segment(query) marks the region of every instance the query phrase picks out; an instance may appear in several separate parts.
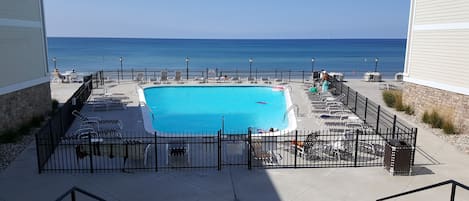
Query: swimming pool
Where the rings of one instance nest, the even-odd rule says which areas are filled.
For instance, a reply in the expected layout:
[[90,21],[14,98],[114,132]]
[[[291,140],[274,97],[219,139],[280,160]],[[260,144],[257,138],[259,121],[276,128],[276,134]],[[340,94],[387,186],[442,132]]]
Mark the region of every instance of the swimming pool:
[[253,132],[274,128],[280,130],[291,129],[296,126],[296,122],[293,111],[285,115],[287,109],[291,104],[290,96],[288,90],[279,90],[275,88],[264,86],[157,86],[138,90],[140,101],[145,103],[142,111],[145,127],[148,132],[155,132],[166,134],[216,134],[218,130],[223,129],[225,133],[246,133],[249,127],[253,128]]

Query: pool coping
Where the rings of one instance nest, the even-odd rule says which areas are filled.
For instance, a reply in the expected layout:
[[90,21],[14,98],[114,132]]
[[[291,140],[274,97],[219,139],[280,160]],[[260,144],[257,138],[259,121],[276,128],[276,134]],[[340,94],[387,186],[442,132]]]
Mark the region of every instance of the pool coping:
[[[276,86],[268,85],[206,85],[202,86],[198,85],[169,85],[149,86],[143,87],[140,85],[138,85],[137,92],[139,100],[139,106],[141,110],[142,114],[144,128],[147,133],[152,134],[156,134],[157,136],[168,137],[188,137],[180,134],[172,133],[166,133],[155,130],[152,125],[152,118],[154,118],[154,114],[147,105],[144,93],[144,90],[149,88],[170,87],[270,87],[268,88],[282,87],[284,91],[285,100],[286,106],[286,110],[293,105],[291,97],[289,88],[283,85],[274,85]],[[297,121],[294,110],[290,110],[288,113],[288,125],[285,129],[277,131],[272,132],[260,133],[252,133],[252,136],[258,137],[265,136],[276,136],[288,133],[294,131],[297,127]],[[200,137],[215,136],[215,134],[211,135],[207,134],[194,134],[194,136]]]

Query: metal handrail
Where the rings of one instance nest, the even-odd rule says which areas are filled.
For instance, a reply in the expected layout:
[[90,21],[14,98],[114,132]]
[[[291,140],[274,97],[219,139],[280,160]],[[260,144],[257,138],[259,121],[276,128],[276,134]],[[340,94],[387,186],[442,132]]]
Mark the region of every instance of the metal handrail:
[[403,196],[421,191],[427,190],[433,188],[434,188],[445,185],[450,184],[452,185],[451,195],[450,197],[450,201],[454,201],[455,197],[456,190],[456,186],[457,186],[469,191],[469,187],[456,181],[452,180],[448,180],[442,182],[427,186],[412,190],[394,195],[378,199],[375,201],[381,201],[388,200],[394,198]]
[[89,197],[99,201],[104,201],[106,200],[102,198],[88,192],[82,189],[75,186],[73,186],[73,187],[58,198],[57,197],[56,201],[60,201],[62,200],[70,194],[71,196],[71,200],[74,201],[76,200],[76,193],[74,192],[79,192]]

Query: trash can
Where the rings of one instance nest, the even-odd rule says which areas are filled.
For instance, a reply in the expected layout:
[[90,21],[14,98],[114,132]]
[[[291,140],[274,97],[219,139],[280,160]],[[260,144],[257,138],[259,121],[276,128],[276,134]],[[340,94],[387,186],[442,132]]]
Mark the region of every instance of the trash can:
[[389,171],[391,175],[411,175],[412,171],[412,159],[414,151],[414,147],[406,142],[398,140],[393,139],[386,142],[384,156],[384,164],[385,168]]

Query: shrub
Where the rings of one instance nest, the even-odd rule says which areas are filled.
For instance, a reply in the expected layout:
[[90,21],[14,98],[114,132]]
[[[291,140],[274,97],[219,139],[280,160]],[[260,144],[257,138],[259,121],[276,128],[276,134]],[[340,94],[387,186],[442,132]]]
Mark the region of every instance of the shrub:
[[425,111],[422,117],[422,122],[429,124],[430,122],[430,116],[428,112],[429,111]]
[[441,116],[434,110],[433,110],[430,115],[429,121],[430,121],[429,123],[431,124],[432,128],[441,128],[443,123],[443,120]]
[[442,128],[444,132],[444,133],[449,134],[455,134],[456,132],[455,126],[454,125],[452,121],[448,119],[443,122]]
[[403,104],[402,97],[402,93],[400,92],[395,92],[394,95],[395,100],[394,107],[398,111],[404,111],[405,109],[405,105]]
[[0,134],[0,144],[8,143],[12,143],[16,142],[21,139],[22,136],[18,133],[13,130],[7,130]]
[[393,91],[389,90],[386,90],[382,92],[383,99],[385,103],[388,107],[393,107],[395,103],[395,97]]
[[54,99],[53,98],[51,103],[52,107],[52,111],[56,111],[54,110],[58,109],[59,104],[58,100]]
[[405,105],[404,108],[405,113],[409,115],[414,115],[415,112],[412,106],[408,105]]
[[44,119],[45,118],[41,115],[39,116],[35,116],[31,119],[29,123],[31,127],[39,127]]

